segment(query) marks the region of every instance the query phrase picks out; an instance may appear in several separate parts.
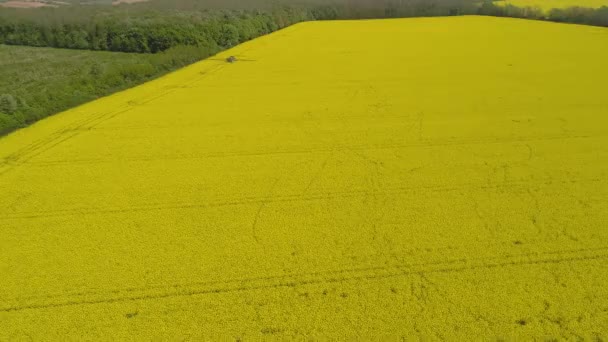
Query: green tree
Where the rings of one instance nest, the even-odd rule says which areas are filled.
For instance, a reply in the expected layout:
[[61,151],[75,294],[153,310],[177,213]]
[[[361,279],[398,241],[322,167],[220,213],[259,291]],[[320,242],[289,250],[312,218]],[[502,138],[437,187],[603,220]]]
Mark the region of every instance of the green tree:
[[0,134],[4,134],[9,132],[15,129],[20,126],[20,124],[13,116],[6,114],[0,112]]
[[1,95],[0,96],[0,112],[7,114],[13,114],[17,111],[18,107],[18,103],[17,101],[12,95],[8,94],[3,94]]
[[219,45],[223,47],[231,47],[237,45],[239,42],[239,34],[238,30],[234,25],[230,24],[223,24],[221,28],[220,34]]

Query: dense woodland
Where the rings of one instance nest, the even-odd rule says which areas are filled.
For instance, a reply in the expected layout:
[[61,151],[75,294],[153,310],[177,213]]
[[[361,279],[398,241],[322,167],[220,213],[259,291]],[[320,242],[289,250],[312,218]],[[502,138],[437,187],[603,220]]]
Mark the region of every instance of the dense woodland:
[[154,0],[147,2],[115,6],[101,5],[73,5],[54,8],[24,9],[0,8],[0,44],[145,53],[154,53],[182,45],[215,45],[225,48],[298,22],[309,20],[375,18],[477,14],[525,18],[595,25],[608,26],[608,6],[599,9],[581,8],[555,9],[546,13],[536,8],[521,8],[510,5],[499,6],[488,0],[480,4],[474,0],[300,0],[299,2],[287,0],[251,0],[247,1],[227,0]]
[[259,0],[260,4],[256,7],[253,1],[243,1],[245,8],[238,8],[237,4],[229,1],[223,4],[207,0],[169,3],[161,0],[151,2],[117,6],[69,6],[57,8],[42,8],[34,10],[10,9],[0,10],[0,43],[4,44],[145,53],[155,53],[178,45],[217,45],[225,48],[301,21],[311,20],[449,15],[475,12],[475,6],[471,0],[403,0],[396,3],[376,1],[340,1],[323,3],[310,0],[304,3],[273,3]]
[[608,27],[608,7],[602,7],[597,9],[580,7],[560,8],[555,8],[545,12],[538,8],[532,7],[526,7],[524,8],[511,5],[498,6],[493,1],[484,1],[478,9],[478,14],[491,16],[520,18],[551,21],[555,22],[572,23]]
[[[68,0],[73,5],[32,9],[0,8],[0,44],[6,44],[0,52],[0,121],[0,135],[25,126],[54,113],[154,78],[240,43],[302,21],[340,19],[385,18],[474,14],[514,17],[608,26],[608,7],[597,9],[580,8],[556,9],[546,13],[534,8],[520,8],[510,5],[498,6],[490,0],[480,3],[476,0],[207,0],[152,0],[148,2],[111,6],[111,1],[95,0],[95,4],[79,0]],[[83,55],[84,64],[65,58],[65,54],[48,49],[29,53],[40,58],[28,62],[38,65],[31,73],[18,72],[27,66],[21,62],[25,50],[7,45],[56,48],[115,52],[113,56]],[[131,53],[127,59],[118,53]],[[73,71],[64,75],[64,69]]]

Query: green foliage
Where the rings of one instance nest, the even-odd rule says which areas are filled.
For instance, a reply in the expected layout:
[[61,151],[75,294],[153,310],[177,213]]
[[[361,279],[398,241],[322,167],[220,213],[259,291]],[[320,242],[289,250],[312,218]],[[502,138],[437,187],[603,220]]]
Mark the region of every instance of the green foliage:
[[22,125],[16,118],[10,115],[3,113],[0,112],[0,135],[6,134]]
[[498,6],[491,0],[485,0],[478,9],[478,14],[483,15],[531,19],[582,24],[608,27],[608,7],[605,6],[597,9],[578,7],[573,7],[560,9],[556,8],[551,10],[547,13],[543,12],[540,8],[532,7],[519,7],[508,4],[503,6]]
[[147,81],[216,53],[220,48],[213,44],[202,44],[198,46],[177,46],[155,54],[138,54],[109,52],[81,51],[47,48],[38,48],[0,45],[0,95],[0,122],[0,134],[5,134],[17,128],[25,126],[45,117],[97,98]]
[[116,6],[64,6],[56,8],[42,8],[34,10],[0,9],[0,43],[15,45],[37,46],[144,53],[156,53],[180,45],[216,44],[221,47],[229,47],[302,21],[313,20],[449,15],[455,11],[460,14],[475,13],[477,0],[402,0],[398,1],[382,0],[301,0],[296,2],[285,0],[193,0],[185,1],[153,0],[146,3]]
[[[146,53],[156,53],[180,45],[215,44],[222,47],[228,47],[301,21],[312,20],[431,16],[476,14],[537,19],[608,26],[608,6],[599,9],[581,8],[555,9],[546,14],[539,9],[530,7],[522,8],[510,5],[498,6],[491,0],[428,0],[253,0],[246,1],[229,0],[153,0],[143,3],[115,6],[77,5],[31,10],[0,8],[0,44],[36,46]],[[81,3],[76,0],[71,3]]]
[[605,6],[598,9],[585,8],[579,7],[574,7],[562,9],[553,9],[548,13],[547,19],[552,21],[574,23],[602,26],[608,27],[608,7]]
[[237,45],[239,41],[239,32],[237,28],[233,25],[229,24],[222,24],[220,32],[220,37],[218,43],[220,46],[228,48]]
[[2,113],[9,114],[13,114],[17,111],[18,105],[17,101],[12,95],[8,94],[1,94],[0,97],[0,112]]
[[[96,4],[112,4],[110,0],[96,0],[95,4],[63,6],[31,10],[0,8],[0,44],[66,48],[84,50],[95,50],[101,52],[28,48],[0,46],[0,95],[0,119],[0,134],[6,133],[52,114],[107,94],[130,87],[209,56],[220,50],[302,21],[344,19],[455,15],[474,14],[525,18],[608,26],[608,6],[597,9],[581,8],[555,9],[546,14],[535,8],[521,8],[510,5],[498,6],[489,0],[480,3],[476,0],[300,0],[296,2],[289,0],[156,0],[132,5],[100,6]],[[82,0],[67,0],[73,4],[81,4]],[[132,54],[104,52],[106,51],[127,52]]]

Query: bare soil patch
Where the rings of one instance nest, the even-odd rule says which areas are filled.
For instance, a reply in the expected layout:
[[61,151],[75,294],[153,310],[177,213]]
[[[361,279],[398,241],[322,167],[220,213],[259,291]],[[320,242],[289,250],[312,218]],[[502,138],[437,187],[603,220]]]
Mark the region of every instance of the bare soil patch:
[[2,3],[0,3],[1,8],[2,7],[17,8],[30,8],[51,7],[55,7],[57,6],[53,5],[43,2],[22,0],[24,1],[10,1]]
[[149,0],[116,0],[112,2],[112,5],[128,4],[144,2],[146,2]]

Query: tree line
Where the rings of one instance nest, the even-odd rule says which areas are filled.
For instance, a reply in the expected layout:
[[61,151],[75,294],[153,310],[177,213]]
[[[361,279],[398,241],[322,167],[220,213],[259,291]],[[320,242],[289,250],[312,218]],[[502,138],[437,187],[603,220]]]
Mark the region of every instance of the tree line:
[[163,14],[158,12],[129,17],[108,15],[94,17],[88,22],[64,20],[35,20],[37,18],[0,16],[0,43],[10,45],[24,45],[29,46],[145,53],[156,53],[179,45],[205,45],[214,44],[226,48],[303,20],[311,19],[307,12],[286,8],[269,12],[225,11],[192,15],[177,13]]
[[491,0],[484,1],[481,5],[475,0],[302,0],[298,2],[284,0],[251,0],[246,2],[233,0],[153,0],[146,3],[116,6],[78,5],[30,10],[0,8],[0,44],[144,53],[156,53],[178,46],[216,45],[222,48],[227,48],[298,22],[312,20],[408,17],[474,14],[534,19],[604,26],[608,26],[608,6],[597,9],[575,7],[544,12],[539,9],[530,7],[523,8],[510,5],[497,5]]
[[494,1],[486,0],[479,6],[478,14],[501,17],[509,17],[527,19],[542,20],[555,22],[581,24],[587,25],[608,27],[608,7],[604,6],[599,8],[571,7],[567,8],[555,8],[548,11],[544,11],[539,8],[533,7],[519,7],[508,4],[504,5],[496,5]]
[[[215,44],[223,48],[228,48],[237,44],[277,30],[298,22],[314,20],[371,18],[453,15],[474,13],[473,0],[405,0],[390,2],[364,0],[341,0],[325,3],[310,0],[299,4],[260,5],[261,9],[236,9],[229,0],[221,9],[219,3],[215,8],[206,0],[207,6],[201,7],[200,2],[177,2],[171,5],[162,0],[124,6],[69,6],[57,8],[42,8],[34,10],[10,9],[0,9],[0,44],[144,53],[156,53],[180,45],[204,45]],[[164,9],[171,6],[179,9]]]

